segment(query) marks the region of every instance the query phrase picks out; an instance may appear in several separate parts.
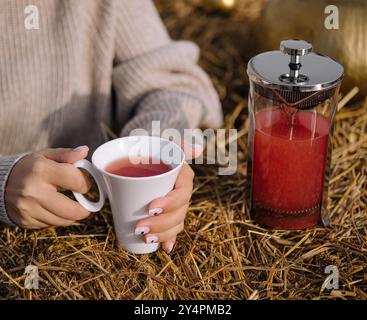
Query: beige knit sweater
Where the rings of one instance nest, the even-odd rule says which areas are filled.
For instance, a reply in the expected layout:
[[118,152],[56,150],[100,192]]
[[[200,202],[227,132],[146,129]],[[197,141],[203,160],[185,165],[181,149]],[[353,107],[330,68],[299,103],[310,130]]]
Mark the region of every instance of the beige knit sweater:
[[4,194],[8,175],[21,154],[47,147],[74,147],[87,144],[92,150],[103,142],[100,127],[101,120],[114,128],[122,129],[121,135],[128,135],[131,130],[137,128],[150,129],[152,120],[160,120],[162,130],[169,127],[181,129],[202,126],[217,127],[221,125],[222,117],[218,98],[208,77],[197,65],[199,50],[192,42],[175,42],[170,39],[154,6],[150,0],[31,0],[39,12],[39,29],[30,29],[24,22],[31,13],[25,9],[31,2],[27,0],[1,0],[0,5],[0,196],[0,221],[10,224],[6,211]]

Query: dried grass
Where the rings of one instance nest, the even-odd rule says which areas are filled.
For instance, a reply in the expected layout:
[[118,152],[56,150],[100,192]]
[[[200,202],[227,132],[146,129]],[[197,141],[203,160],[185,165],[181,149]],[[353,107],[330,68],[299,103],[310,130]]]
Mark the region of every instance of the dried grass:
[[[245,47],[252,43],[251,20],[237,12],[233,18],[217,15],[204,15],[201,10],[184,1],[169,1],[159,0],[159,5],[171,34],[175,37],[195,40],[203,49],[201,64],[210,74],[221,96],[226,114],[226,128],[236,127],[241,133],[238,156],[239,161],[238,174],[224,178],[217,176],[217,168],[213,166],[195,166],[197,174],[195,189],[184,232],[179,236],[174,252],[170,256],[161,250],[154,254],[139,256],[130,254],[116,247],[109,206],[99,214],[93,214],[85,223],[67,228],[49,229],[34,232],[18,229],[0,228],[0,296],[4,299],[336,299],[367,299],[367,219],[366,208],[367,100],[344,107],[337,115],[329,196],[332,219],[330,226],[295,232],[273,231],[265,230],[250,220],[245,199],[245,175],[247,151],[246,141],[246,88],[245,65],[247,58],[254,53]],[[39,290],[23,290],[25,267],[30,264],[38,264],[41,280]],[[326,275],[323,268],[330,264],[338,266],[340,277],[340,289],[331,291],[323,285]],[[260,12],[256,0],[243,0],[253,9],[252,16]]]

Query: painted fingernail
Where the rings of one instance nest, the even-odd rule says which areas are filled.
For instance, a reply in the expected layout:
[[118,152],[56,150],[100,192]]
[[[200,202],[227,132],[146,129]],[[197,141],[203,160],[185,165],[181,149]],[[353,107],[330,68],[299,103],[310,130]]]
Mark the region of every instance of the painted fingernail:
[[137,227],[135,230],[135,234],[138,235],[143,235],[149,233],[150,229],[149,227]]
[[73,152],[78,152],[86,150],[89,151],[89,147],[87,146],[80,146],[78,147],[74,149],[73,148]]
[[163,209],[161,208],[153,208],[155,209],[150,209],[148,214],[151,216],[156,216],[162,213],[163,211]]
[[173,249],[174,243],[173,242],[169,244],[167,248],[167,253],[171,254],[169,253],[171,253]]
[[158,242],[158,237],[156,236],[148,236],[146,239],[146,243],[154,243]]

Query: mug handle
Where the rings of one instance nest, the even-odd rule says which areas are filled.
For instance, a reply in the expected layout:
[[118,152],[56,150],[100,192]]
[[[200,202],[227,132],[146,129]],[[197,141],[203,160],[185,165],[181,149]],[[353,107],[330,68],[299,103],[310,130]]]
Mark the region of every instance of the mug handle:
[[105,202],[105,195],[99,179],[99,174],[94,168],[91,162],[87,161],[89,160],[82,160],[78,161],[73,164],[76,168],[82,168],[86,170],[94,179],[97,185],[99,194],[99,201],[97,202],[93,202],[87,199],[86,198],[83,194],[75,192],[73,192],[74,196],[79,203],[87,210],[90,212],[96,212],[100,211],[103,207]]

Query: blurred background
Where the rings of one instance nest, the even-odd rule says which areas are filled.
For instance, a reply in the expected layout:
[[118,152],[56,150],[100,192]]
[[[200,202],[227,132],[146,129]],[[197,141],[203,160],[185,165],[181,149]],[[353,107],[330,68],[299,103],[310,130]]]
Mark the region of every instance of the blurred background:
[[[336,0],[331,3],[337,7],[338,12],[324,11],[331,2],[326,0],[182,0],[178,1],[162,0],[156,0],[155,2],[173,39],[185,39],[194,41],[199,45],[202,51],[200,64],[210,75],[221,97],[226,114],[230,113],[239,101],[247,99],[248,79],[246,73],[246,67],[248,60],[259,52],[271,50],[279,50],[280,41],[287,39],[302,39],[312,43],[315,51],[331,57],[345,66],[345,77],[341,92],[346,93],[357,85],[359,91],[354,100],[361,99],[367,95],[367,1],[363,0]],[[326,19],[337,25],[340,29],[327,29],[324,24]],[[330,15],[336,18],[333,22]]]

